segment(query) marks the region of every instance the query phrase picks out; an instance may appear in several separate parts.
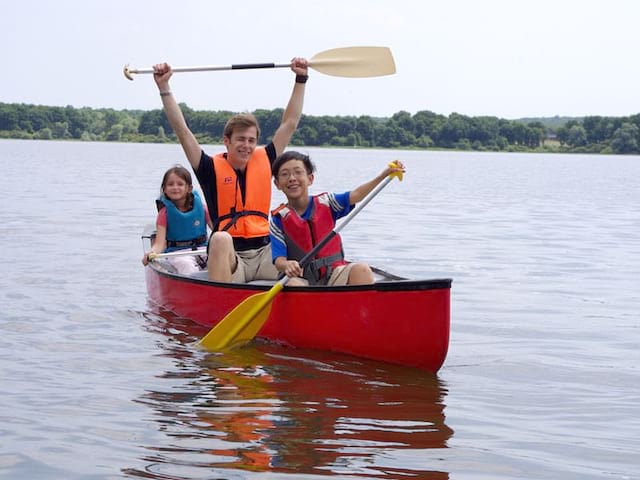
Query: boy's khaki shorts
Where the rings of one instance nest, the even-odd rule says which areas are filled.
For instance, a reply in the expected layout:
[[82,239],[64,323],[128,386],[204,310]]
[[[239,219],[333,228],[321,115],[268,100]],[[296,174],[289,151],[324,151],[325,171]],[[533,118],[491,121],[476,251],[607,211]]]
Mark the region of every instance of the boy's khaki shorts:
[[[336,286],[347,285],[348,280],[350,271],[356,263],[349,263],[342,266],[337,267],[333,270],[328,282],[326,286]],[[308,285],[308,281],[302,278],[296,278],[304,285]]]

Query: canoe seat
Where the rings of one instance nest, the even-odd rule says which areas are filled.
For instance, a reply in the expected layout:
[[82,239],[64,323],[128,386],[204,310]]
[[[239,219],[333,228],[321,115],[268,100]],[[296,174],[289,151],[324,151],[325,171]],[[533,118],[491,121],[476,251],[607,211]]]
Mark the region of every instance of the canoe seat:
[[206,270],[200,270],[202,271],[193,272],[188,275],[190,277],[206,280],[208,279],[208,271]]
[[[192,278],[195,278],[203,280],[208,280],[208,271],[206,270],[190,273],[188,276]],[[253,285],[266,285],[271,286],[276,282],[271,280],[255,280],[246,283]]]
[[[374,275],[374,282],[378,282],[403,280],[404,279],[374,267],[372,267]],[[208,270],[203,270],[188,274],[188,277],[203,280],[208,280]],[[260,285],[273,286],[276,282],[272,280],[254,280],[246,283],[252,285]],[[163,262],[164,269],[172,273],[176,273],[174,268],[171,266],[169,262]]]

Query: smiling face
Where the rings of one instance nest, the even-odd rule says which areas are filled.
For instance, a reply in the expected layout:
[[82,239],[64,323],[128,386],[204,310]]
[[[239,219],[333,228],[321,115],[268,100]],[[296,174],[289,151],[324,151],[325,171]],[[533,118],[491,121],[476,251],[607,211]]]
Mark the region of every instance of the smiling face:
[[175,173],[170,173],[167,177],[163,189],[164,195],[180,208],[186,203],[187,197],[193,188],[181,177]]
[[250,127],[246,128],[237,128],[232,132],[230,136],[225,136],[223,140],[224,144],[227,148],[227,159],[232,166],[237,169],[244,169],[249,159],[253,153],[257,145],[258,139],[258,132],[256,127]]
[[308,172],[303,161],[296,159],[291,159],[282,164],[279,169],[277,174],[274,179],[274,185],[286,195],[289,202],[295,202],[301,199],[306,200],[308,196],[308,187],[313,184],[314,175]]

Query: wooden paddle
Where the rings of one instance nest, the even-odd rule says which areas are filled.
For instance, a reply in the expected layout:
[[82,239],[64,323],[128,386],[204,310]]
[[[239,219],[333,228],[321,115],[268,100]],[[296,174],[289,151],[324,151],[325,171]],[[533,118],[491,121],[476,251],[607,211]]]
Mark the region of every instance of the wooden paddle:
[[[222,319],[199,343],[208,350],[218,351],[245,343],[253,339],[269,316],[272,300],[283,288],[290,278],[285,275],[267,292],[252,295],[244,300]],[[364,208],[393,178],[397,177],[402,181],[402,172],[393,172],[381,183],[346,216],[343,220],[310,251],[299,262],[302,268],[312,260],[316,253],[322,248]]]
[[[394,60],[389,47],[383,47],[363,46],[365,47],[346,47],[327,50],[314,55],[309,61],[309,66],[316,71],[329,75],[343,77],[372,77],[390,75],[396,72]],[[201,66],[171,67],[173,72],[220,71],[225,70],[275,68],[290,68],[290,63],[277,64],[273,63],[255,63],[253,64],[240,64],[224,66],[217,66],[213,65]],[[153,68],[132,68],[126,64],[123,71],[126,78],[133,80],[133,74],[150,74],[154,72]]]

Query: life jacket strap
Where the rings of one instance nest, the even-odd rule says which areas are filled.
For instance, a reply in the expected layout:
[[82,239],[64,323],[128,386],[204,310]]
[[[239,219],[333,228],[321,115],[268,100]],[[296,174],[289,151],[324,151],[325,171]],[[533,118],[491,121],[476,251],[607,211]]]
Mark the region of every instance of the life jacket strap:
[[[311,284],[318,284],[323,285],[327,283],[332,273],[333,269],[331,266],[334,262],[343,260],[344,258],[342,252],[316,259],[309,263],[305,268],[304,278],[308,279]],[[322,269],[326,269],[323,272]]]
[[238,219],[244,216],[254,215],[259,216],[267,220],[269,219],[268,215],[263,212],[254,210],[245,210],[238,212],[232,211],[232,212],[218,217],[215,221],[213,227],[213,231],[218,231],[220,223],[228,219],[232,219],[221,231],[227,231],[237,223]]
[[167,240],[167,248],[176,248],[191,247],[194,249],[199,246],[205,244],[208,236],[204,235],[192,240],[178,241]]

